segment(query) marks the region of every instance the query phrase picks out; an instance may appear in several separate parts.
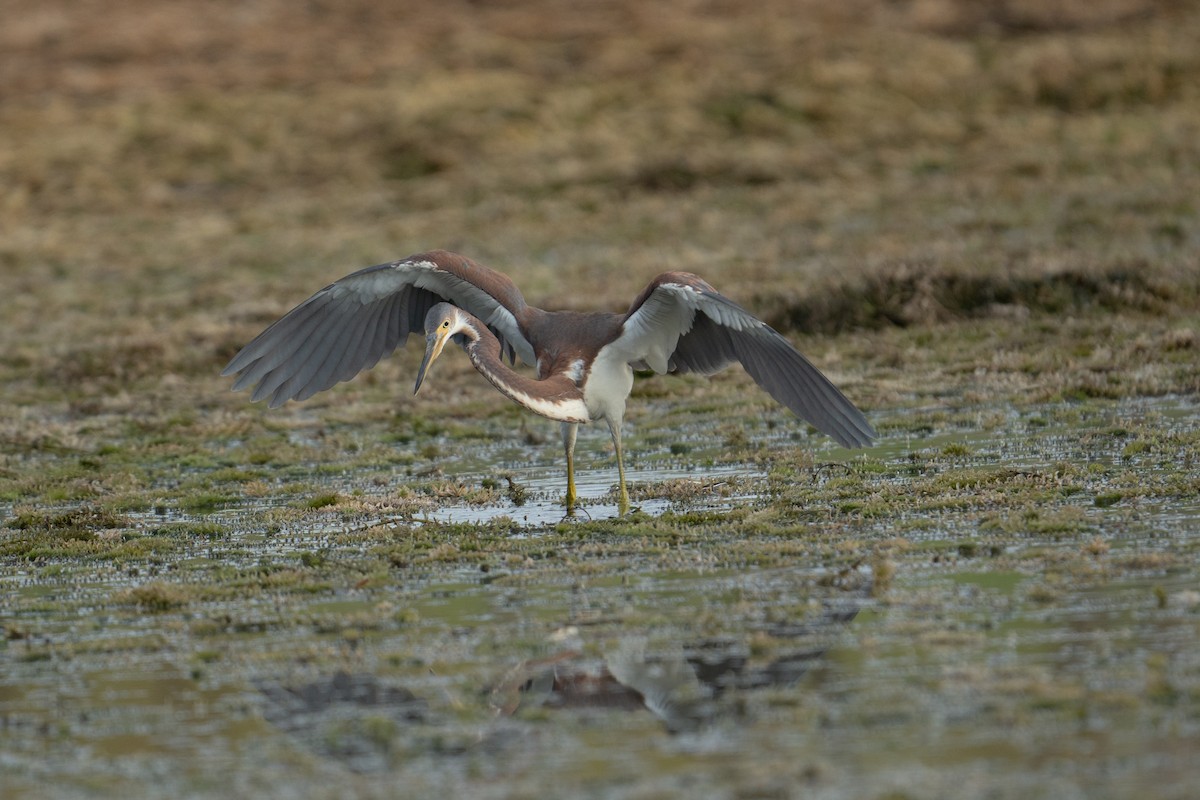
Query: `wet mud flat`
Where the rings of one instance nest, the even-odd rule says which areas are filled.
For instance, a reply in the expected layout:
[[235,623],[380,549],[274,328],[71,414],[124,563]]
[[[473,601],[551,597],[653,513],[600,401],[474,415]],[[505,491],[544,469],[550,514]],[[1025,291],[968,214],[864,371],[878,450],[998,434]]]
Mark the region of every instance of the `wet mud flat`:
[[[446,797],[1193,798],[1198,784],[1197,546],[1200,248],[1200,5],[1155,0],[762,2],[750,7],[696,2],[516,3],[231,3],[228,14],[184,3],[9,0],[0,33],[0,386],[0,797]],[[436,390],[408,396],[421,354],[409,347],[343,387],[267,413],[216,377],[236,351],[289,307],[348,270],[443,246],[505,271],[540,307],[620,310],[664,268],[697,272],[785,335],[867,412],[884,437],[866,452],[837,450],[782,413],[737,369],[703,381],[638,378],[625,432],[636,514],[614,518],[612,457],[602,431],[580,434],[581,514],[564,522],[558,434],[500,398],[462,359],[439,361]]]
[[1200,775],[1200,601],[1197,407],[1188,397],[1055,403],[939,413],[932,421],[913,409],[881,414],[882,443],[858,455],[767,425],[749,435],[771,459],[704,451],[714,421],[701,413],[670,442],[656,443],[653,422],[643,422],[633,515],[619,519],[607,511],[605,452],[596,442],[584,516],[564,521],[555,506],[553,453],[511,452],[500,473],[485,465],[495,454],[442,441],[442,475],[417,479],[460,488],[399,496],[387,464],[338,474],[314,467],[302,492],[288,484],[211,509],[6,508],[3,643],[0,647],[0,762],[6,797],[261,793],[276,796],[473,796],[656,797],[692,793],[715,797],[1188,797]]

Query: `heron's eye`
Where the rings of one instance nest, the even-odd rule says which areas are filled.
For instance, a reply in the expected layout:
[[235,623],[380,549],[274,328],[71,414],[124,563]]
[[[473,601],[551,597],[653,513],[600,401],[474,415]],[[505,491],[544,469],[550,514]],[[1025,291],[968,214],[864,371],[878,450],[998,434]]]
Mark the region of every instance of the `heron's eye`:
[[449,328],[450,324],[449,320],[447,320],[443,322],[442,327],[445,328]]

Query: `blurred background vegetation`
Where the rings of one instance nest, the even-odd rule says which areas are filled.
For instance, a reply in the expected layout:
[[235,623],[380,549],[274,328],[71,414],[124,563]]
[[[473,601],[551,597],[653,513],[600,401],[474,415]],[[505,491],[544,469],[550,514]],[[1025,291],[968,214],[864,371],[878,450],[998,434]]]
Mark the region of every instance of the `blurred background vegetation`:
[[[815,0],[608,2],[376,2],[7,0],[0,35],[0,261],[3,277],[0,368],[8,410],[67,403],[68,412],[135,411],[140,399],[194,406],[231,402],[215,372],[248,336],[309,293],[354,268],[437,247],[455,249],[512,274],[532,302],[550,307],[623,308],[651,275],[668,268],[697,271],[785,331],[829,333],[1081,312],[1126,313],[1161,324],[1146,347],[1194,349],[1200,220],[1200,6],[1180,0]],[[857,355],[869,360],[880,348],[864,344]]]

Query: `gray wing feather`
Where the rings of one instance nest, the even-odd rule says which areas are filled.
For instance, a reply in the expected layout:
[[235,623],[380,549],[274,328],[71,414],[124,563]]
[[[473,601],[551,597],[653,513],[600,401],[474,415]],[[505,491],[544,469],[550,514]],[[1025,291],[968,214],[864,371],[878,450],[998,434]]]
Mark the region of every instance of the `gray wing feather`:
[[734,351],[753,379],[776,400],[845,446],[868,446],[877,435],[860,411],[810,362],[775,331],[764,325],[762,332],[739,332],[731,335]]
[[[313,393],[327,389],[339,382],[355,375],[364,367],[367,360],[367,354],[361,352],[361,341],[364,328],[371,318],[370,312],[379,309],[364,309],[363,313],[356,314],[350,323],[345,326],[322,366],[308,383],[301,394],[309,396]],[[297,394],[297,400],[307,399]],[[348,372],[346,377],[341,376]]]
[[303,400],[367,369],[405,343],[410,333],[423,333],[424,318],[431,307],[446,300],[487,321],[509,354],[518,353],[527,361],[533,361],[532,349],[515,318],[526,306],[517,288],[504,276],[456,255],[439,251],[360,270],[320,290],[267,328],[237,354],[223,370],[222,375],[239,374],[232,387],[237,390],[253,387],[252,402],[267,398],[272,409],[291,399]]
[[364,370],[373,368],[385,352],[389,352],[394,346],[390,349],[386,349],[386,344],[388,340],[391,324],[391,318],[395,316],[394,308],[396,299],[394,296],[384,301],[384,308],[380,314],[375,317],[375,324],[367,343],[368,351],[368,359],[363,366]]
[[[304,345],[312,329],[319,324],[322,315],[328,313],[328,308],[324,309],[310,300],[282,319],[276,322],[238,353],[222,373],[226,375],[236,372],[241,372],[233,387],[236,392],[253,384],[282,363]],[[274,330],[278,327],[288,330]]]
[[[320,306],[298,326],[288,325],[290,315],[276,323],[252,342],[248,347],[254,346],[264,353],[260,361],[252,364],[246,378],[250,378],[250,372],[257,373],[257,377],[245,381],[245,385],[258,381],[250,399],[256,402],[274,393],[299,374],[305,376],[311,375],[324,360],[334,331],[326,331],[330,319],[337,319],[351,305],[345,297],[336,297]],[[240,379],[234,387],[244,382]],[[232,368],[226,367],[226,374]]]
[[[877,435],[863,414],[810,362],[781,335],[696,276],[686,273],[666,273],[652,282],[627,315],[621,336],[614,343],[632,365],[653,368],[660,372],[691,373],[710,375],[739,362],[755,382],[777,401],[846,447],[868,446]],[[670,354],[665,366],[659,357],[665,348]]]
[[[311,387],[315,393],[320,379],[316,377],[335,351],[340,349],[340,344],[346,333],[346,326],[338,324],[327,329],[318,329],[319,336],[315,336],[289,360],[273,371],[272,376],[275,387],[269,401],[269,407],[277,407],[290,398],[302,399],[312,394],[305,391]],[[261,399],[267,388],[265,380],[254,392],[252,400]],[[342,315],[331,313],[326,319],[341,322]],[[337,305],[342,308],[353,305],[347,301]],[[353,321],[354,315],[347,315],[347,319]],[[302,357],[302,361],[295,363],[297,356]]]

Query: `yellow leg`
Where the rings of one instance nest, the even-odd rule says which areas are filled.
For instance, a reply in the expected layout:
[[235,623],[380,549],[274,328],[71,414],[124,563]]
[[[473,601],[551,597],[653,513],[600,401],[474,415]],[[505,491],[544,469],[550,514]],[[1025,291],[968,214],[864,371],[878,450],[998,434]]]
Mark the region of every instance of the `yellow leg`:
[[569,515],[577,501],[577,496],[574,475],[574,464],[573,453],[576,441],[577,427],[575,423],[565,423],[560,424],[566,457],[567,473],[567,489],[565,504]]
[[620,430],[621,422],[609,420],[609,426],[614,445],[619,478],[618,512],[622,515],[628,513],[630,506],[629,495],[627,490]]

